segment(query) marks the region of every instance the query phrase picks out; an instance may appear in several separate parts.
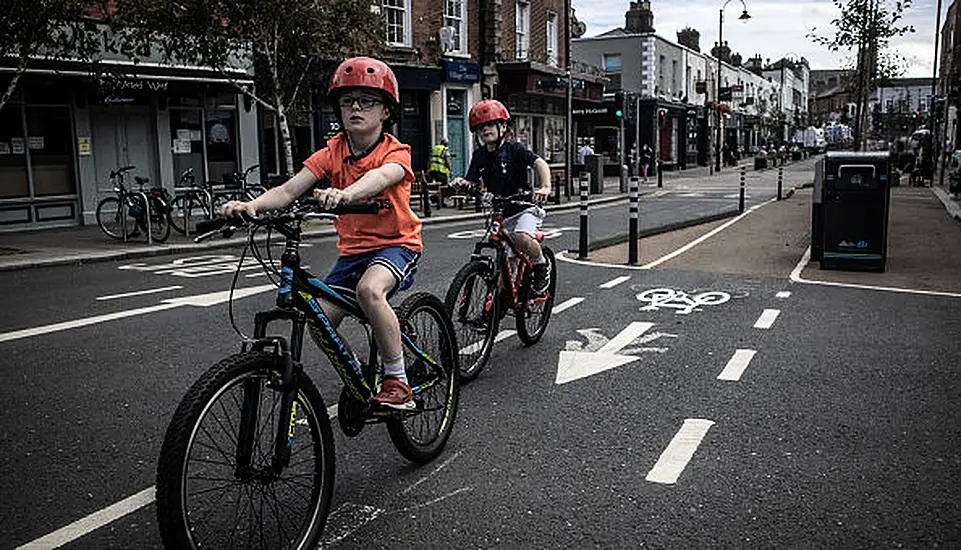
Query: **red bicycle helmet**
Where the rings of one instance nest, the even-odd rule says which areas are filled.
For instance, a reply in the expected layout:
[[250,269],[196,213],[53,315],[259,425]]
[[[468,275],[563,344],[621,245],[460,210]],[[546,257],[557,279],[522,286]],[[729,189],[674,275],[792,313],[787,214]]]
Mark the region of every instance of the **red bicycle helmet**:
[[328,93],[336,96],[338,91],[346,88],[359,87],[380,90],[389,96],[396,105],[400,103],[398,82],[392,70],[382,61],[368,57],[355,57],[346,60],[340,64],[334,73],[330,83]]
[[499,100],[482,100],[471,108],[469,115],[469,127],[471,131],[475,131],[477,127],[488,122],[496,120],[502,120],[506,122],[510,121],[510,115],[506,107]]

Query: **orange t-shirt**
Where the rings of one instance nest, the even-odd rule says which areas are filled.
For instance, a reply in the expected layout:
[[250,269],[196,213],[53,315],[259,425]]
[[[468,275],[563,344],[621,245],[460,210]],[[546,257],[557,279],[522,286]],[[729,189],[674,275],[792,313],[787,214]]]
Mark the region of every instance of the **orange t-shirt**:
[[389,200],[391,208],[375,214],[352,214],[339,217],[334,223],[338,233],[338,252],[342,257],[381,249],[390,246],[404,246],[419,254],[422,250],[421,222],[410,208],[411,184],[414,178],[411,166],[410,147],[388,134],[365,156],[357,158],[352,157],[345,134],[340,133],[327,142],[327,147],[312,154],[303,164],[318,178],[328,177],[333,188],[345,189],[370,170],[378,168],[387,163],[395,163],[403,167],[405,175],[403,180],[384,189],[376,198]]

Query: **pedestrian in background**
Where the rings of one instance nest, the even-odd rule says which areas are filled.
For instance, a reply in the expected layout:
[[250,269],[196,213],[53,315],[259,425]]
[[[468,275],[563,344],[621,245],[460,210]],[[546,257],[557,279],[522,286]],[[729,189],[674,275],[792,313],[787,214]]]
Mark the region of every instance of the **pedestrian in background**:
[[448,140],[445,138],[441,138],[440,142],[432,148],[429,161],[428,176],[432,182],[444,185],[448,183],[451,171],[450,155],[448,145]]
[[647,183],[648,174],[651,166],[654,160],[654,155],[650,145],[645,143],[642,148],[640,155],[640,165],[644,183]]

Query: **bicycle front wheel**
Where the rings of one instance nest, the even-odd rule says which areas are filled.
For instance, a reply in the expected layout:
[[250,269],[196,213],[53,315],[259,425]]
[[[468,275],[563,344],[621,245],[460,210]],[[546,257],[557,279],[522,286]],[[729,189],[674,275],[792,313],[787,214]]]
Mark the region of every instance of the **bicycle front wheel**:
[[459,373],[462,382],[469,382],[477,377],[488,361],[494,344],[500,317],[499,306],[501,301],[497,299],[497,276],[491,273],[490,265],[481,261],[473,261],[463,266],[454,278],[447,292],[445,304],[454,326],[459,347]]
[[550,264],[550,280],[548,288],[544,295],[534,295],[532,289],[532,273],[530,269],[526,271],[519,294],[519,304],[515,310],[515,317],[518,336],[525,345],[532,345],[540,340],[546,328],[551,316],[556,293],[557,275],[556,261],[552,250],[546,246],[542,246],[542,253]]
[[[157,513],[162,538],[166,548],[316,548],[329,511],[334,478],[334,445],[330,423],[322,398],[311,380],[301,373],[292,409],[281,410],[281,364],[275,356],[261,351],[232,355],[210,368],[189,390],[174,413],[163,442],[156,476]],[[281,422],[292,454],[286,466],[277,474],[272,467],[275,442]]]
[[397,311],[402,333],[410,340],[404,342],[404,354],[408,381],[413,391],[416,408],[410,411],[395,411],[388,417],[387,426],[391,440],[400,453],[409,460],[423,464],[435,459],[443,450],[450,435],[456,414],[459,395],[459,384],[455,334],[447,311],[439,299],[428,293],[419,293],[406,298]]
[[121,240],[132,237],[137,232],[138,222],[136,218],[130,214],[129,208],[122,206],[120,200],[116,197],[107,197],[98,203],[96,211],[96,217],[97,223],[101,230],[108,236],[114,239]]
[[209,207],[194,194],[190,193],[174,198],[171,202],[169,213],[169,222],[173,229],[182,235],[189,230],[190,234],[196,234],[196,224],[201,221],[211,218],[210,214]]

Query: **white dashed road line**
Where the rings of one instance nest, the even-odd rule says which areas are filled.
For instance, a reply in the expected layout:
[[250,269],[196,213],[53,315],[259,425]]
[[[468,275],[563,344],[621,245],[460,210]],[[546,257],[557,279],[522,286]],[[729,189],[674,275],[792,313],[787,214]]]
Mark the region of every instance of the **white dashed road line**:
[[552,313],[557,314],[562,312],[569,308],[579,304],[586,299],[582,297],[573,297],[560,304],[556,305],[553,309]]
[[765,309],[754,325],[753,328],[764,329],[768,329],[772,327],[780,312],[780,310],[774,309]]
[[719,380],[734,381],[738,381],[748,366],[750,362],[756,353],[756,350],[744,349],[737,349],[734,354],[718,377]]
[[776,294],[777,299],[778,298],[785,299],[791,296],[791,292],[789,291],[781,291]]
[[629,280],[632,277],[628,276],[621,276],[600,285],[599,284],[599,288],[609,289]]
[[697,448],[714,422],[706,419],[686,419],[681,427],[645,478],[649,482],[668,484],[674,484],[689,462]]
[[139,296],[163,292],[182,289],[184,286],[177,285],[159,288],[136,291],[119,294],[109,295],[97,297],[96,300],[101,301],[131,297]]

